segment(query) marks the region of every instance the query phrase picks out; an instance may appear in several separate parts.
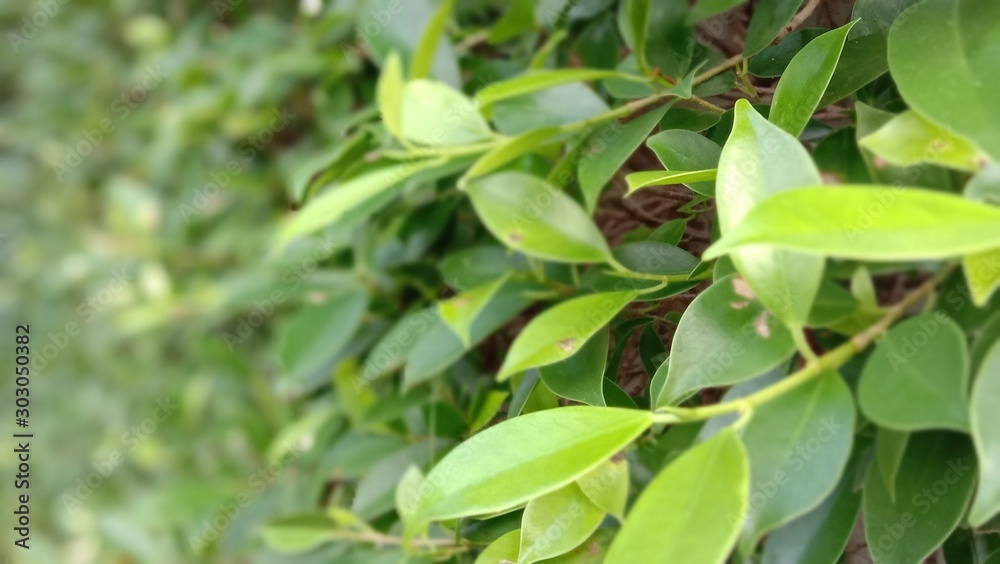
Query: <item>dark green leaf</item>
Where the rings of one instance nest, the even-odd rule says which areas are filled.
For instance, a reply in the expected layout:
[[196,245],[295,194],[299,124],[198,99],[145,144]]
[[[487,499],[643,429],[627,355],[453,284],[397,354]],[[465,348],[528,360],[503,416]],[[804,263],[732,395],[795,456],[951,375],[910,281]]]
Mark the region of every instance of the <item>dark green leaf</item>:
[[590,405],[599,406],[606,405],[602,387],[607,359],[609,342],[609,329],[605,327],[588,340],[577,353],[562,361],[544,366],[539,368],[540,377],[547,387],[559,396]]
[[[668,130],[651,137],[647,142],[647,146],[655,153],[660,161],[668,171],[704,171],[718,168],[722,148],[703,136],[691,131],[683,130]],[[714,182],[698,182],[692,181],[684,183],[695,192],[708,196],[714,196],[715,190]]]

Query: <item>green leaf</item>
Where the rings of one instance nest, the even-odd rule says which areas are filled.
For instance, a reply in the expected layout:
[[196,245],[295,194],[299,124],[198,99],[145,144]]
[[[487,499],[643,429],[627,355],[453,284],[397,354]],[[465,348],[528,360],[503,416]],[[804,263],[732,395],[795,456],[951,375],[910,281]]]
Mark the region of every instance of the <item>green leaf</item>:
[[764,546],[763,564],[835,564],[843,553],[853,530],[861,506],[862,494],[854,488],[858,463],[856,458],[849,463],[834,491],[817,507],[805,515],[770,533]]
[[901,462],[910,436],[910,432],[892,430],[880,426],[877,431],[876,446],[876,463],[888,494],[891,500],[895,501],[895,484]]
[[290,553],[297,553],[306,552],[333,540],[336,524],[327,516],[314,513],[308,513],[279,518],[269,522],[263,527],[262,536],[266,544],[271,548],[279,552]]
[[405,472],[396,487],[395,494],[395,506],[398,514],[403,521],[407,521],[412,517],[424,478],[423,474],[418,466],[412,464]]
[[[715,180],[717,173],[717,169],[686,171],[647,171],[631,173],[626,176],[626,181],[628,185],[628,196],[641,189],[656,186],[666,186],[679,184],[694,185]],[[703,194],[710,197],[710,194]]]
[[1000,340],[993,344],[982,363],[975,381],[970,404],[972,435],[980,465],[979,486],[970,513],[969,520],[972,525],[977,527],[983,524],[1000,511],[1000,415],[997,411],[997,407],[1000,403]]
[[279,245],[284,245],[293,239],[337,223],[347,215],[353,220],[357,220],[372,212],[370,204],[374,202],[381,202],[380,197],[392,192],[411,176],[422,170],[444,163],[440,158],[411,162],[379,169],[361,175],[339,184],[315,198],[302,210],[295,214],[291,220],[281,231],[279,238]]
[[522,520],[518,564],[529,564],[569,552],[585,541],[599,526],[604,517],[604,511],[593,504],[576,483],[570,483],[562,488],[532,500],[526,506]]
[[604,528],[599,528],[592,536],[574,550],[570,552],[551,559],[545,560],[543,564],[603,564],[610,545],[613,540],[615,533],[614,529]]
[[603,237],[586,212],[566,194],[555,189],[542,179],[524,173],[502,172],[471,182],[466,189],[477,213],[487,228],[499,240],[509,247],[529,255],[553,261],[574,263],[605,262],[611,255]]
[[773,196],[757,206],[731,231],[705,252],[702,259],[707,260],[747,245],[766,244],[836,257],[875,261],[899,261],[946,258],[1000,248],[1000,207],[973,202],[951,194],[915,188],[890,187],[875,185],[850,185],[833,187],[818,186],[798,189]]
[[[720,156],[716,195],[720,228],[724,241],[731,232],[743,229],[750,211],[769,197],[798,187],[820,184],[819,173],[808,154],[797,139],[770,123],[754,110],[746,100],[739,100],[735,109],[733,130]],[[785,323],[791,326],[801,325],[807,318],[821,281],[824,265],[823,258],[772,248],[758,246],[733,253],[731,259],[763,303]],[[706,251],[703,260],[711,258]]]
[[732,429],[725,429],[713,438],[687,451],[656,476],[636,502],[610,549],[605,564],[628,564],[662,562],[723,563],[735,542],[746,510],[749,485],[749,472],[746,452]]
[[314,305],[302,310],[289,324],[283,335],[280,353],[283,369],[293,380],[299,380],[324,367],[343,349],[359,326],[367,309],[367,294],[359,289],[333,296],[329,301],[321,305]]
[[[422,38],[424,31],[435,15],[439,3],[428,0],[408,0],[404,3],[393,0],[366,0],[358,6],[358,32],[366,50],[377,61],[385,61],[390,53],[394,51],[399,52],[404,63],[411,60]],[[462,79],[454,51],[450,42],[442,36],[435,51],[431,73],[432,77],[442,81],[456,88],[460,87]]]
[[619,6],[619,25],[621,29],[623,38],[634,54],[638,70],[643,73],[649,69],[647,58],[647,36],[649,25],[651,5],[651,0],[624,0]]
[[602,464],[579,478],[577,482],[581,490],[592,503],[601,510],[615,517],[620,521],[624,519],[625,508],[626,504],[630,478],[628,460],[620,453],[613,456]]
[[655,241],[642,241],[623,244],[615,248],[613,253],[617,262],[632,272],[655,275],[667,276],[686,275],[691,273],[699,264],[699,260],[688,252],[674,245]]
[[290,180],[290,193],[294,201],[301,203],[306,202],[318,186],[323,185],[325,181],[336,180],[345,170],[365,153],[372,148],[371,133],[366,130],[359,130],[341,141],[332,149],[308,159],[295,169]]
[[[684,2],[650,0],[649,12],[644,51],[649,68],[658,68],[662,76],[680,77],[685,75],[690,69],[696,42],[694,36],[694,28],[687,23],[689,8],[688,3]],[[636,41],[636,45],[642,45],[642,41]],[[637,51],[639,47],[632,50]]]
[[470,347],[471,332],[473,324],[478,316],[509,279],[509,274],[494,281],[481,285],[463,292],[452,298],[439,303],[438,308],[442,321],[451,328],[460,339],[465,347]]
[[398,53],[394,51],[386,59],[380,74],[376,89],[376,97],[379,110],[384,125],[396,138],[403,139],[402,119],[403,113],[403,91],[405,83],[402,61]]
[[781,76],[793,58],[798,53],[810,42],[829,30],[821,28],[804,28],[796,31],[788,35],[777,44],[765,49],[752,58],[748,66],[748,71],[755,76],[769,78],[776,78]]
[[[683,130],[667,130],[653,136],[647,141],[647,145],[657,156],[660,161],[668,171],[707,171],[718,167],[722,148],[718,145],[705,137],[694,132]],[[693,178],[689,180],[678,179],[696,193],[711,197],[715,195],[715,185],[714,178]]]
[[756,298],[746,281],[735,274],[720,280],[698,295],[682,316],[673,339],[671,353],[667,363],[658,370],[668,370],[664,387],[655,402],[656,407],[675,405],[701,388],[733,384],[761,374],[780,363],[793,352],[795,345],[788,330],[775,319]]
[[499,44],[510,40],[523,33],[531,31],[535,26],[534,0],[513,0],[509,4],[507,10],[503,11],[499,19],[495,21],[489,29],[489,42],[493,44]]
[[719,14],[746,3],[746,0],[698,0],[697,4],[691,9],[688,15],[687,22],[691,24],[699,22]]
[[859,141],[861,145],[886,161],[898,166],[911,166],[916,164],[929,163],[972,172],[979,170],[984,158],[975,146],[965,139],[952,133],[948,130],[932,123],[915,112],[910,110],[896,116],[876,132],[868,135]]
[[961,519],[972,493],[976,472],[975,457],[965,436],[944,432],[915,433],[911,438],[897,477],[895,503],[889,496],[876,465],[870,465],[864,484],[863,502],[866,539],[875,564],[920,564],[949,536]]
[[743,52],[744,58],[750,58],[769,46],[782,30],[791,20],[795,13],[805,0],[761,0],[757,4],[749,24]]
[[502,100],[493,104],[493,120],[498,130],[507,135],[515,135],[543,127],[557,127],[587,119],[608,111],[608,105],[590,88],[581,82],[572,82],[529,93],[518,97]]
[[751,483],[750,506],[739,544],[742,554],[749,554],[763,535],[805,514],[820,504],[837,485],[850,454],[854,430],[855,410],[849,389],[837,373],[829,372],[756,408],[741,437],[749,458]]
[[979,307],[983,307],[987,304],[994,293],[1000,286],[1000,247],[989,251],[971,254],[963,257],[962,263],[966,279],[969,286],[974,304]]
[[475,564],[497,564],[501,562],[516,562],[519,552],[521,531],[518,529],[509,532],[498,538],[494,541],[482,551],[475,561]]
[[719,122],[720,118],[719,114],[711,111],[702,111],[683,108],[672,107],[660,122],[661,131],[681,129],[697,132],[705,131]]
[[486,429],[459,445],[445,456],[427,475],[415,514],[419,521],[441,520],[496,513],[514,508],[532,499],[564,487],[597,466],[627,445],[652,424],[650,412],[602,407],[573,406],[538,412],[514,418]]
[[817,108],[835,70],[848,34],[856,22],[852,22],[839,28],[826,33],[813,40],[794,56],[778,83],[773,96],[772,107],[769,117],[770,121],[796,137],[800,135]]
[[603,383],[608,354],[609,338],[609,329],[605,327],[588,340],[577,353],[562,361],[540,367],[539,372],[541,380],[553,393],[568,399],[595,406],[604,406]]
[[402,120],[401,131],[404,138],[423,145],[436,146],[445,146],[469,144],[489,138],[491,131],[486,121],[479,112],[477,105],[462,93],[443,83],[428,79],[416,79],[406,84],[402,90]]
[[995,94],[1000,88],[1000,78],[994,70],[1000,66],[1000,55],[994,47],[1000,39],[1000,3],[977,0],[925,0],[907,12],[907,17],[898,18],[889,34],[888,59],[892,75],[903,98],[911,108],[932,121],[970,139],[995,159],[1000,159],[1000,131],[994,125],[1000,121],[1000,111],[995,100]]
[[615,174],[646,138],[666,112],[669,106],[662,106],[624,124],[614,121],[596,128],[584,142],[577,170],[581,190],[587,211],[592,213],[596,207],[601,192]]
[[454,0],[442,0],[440,4],[424,28],[414,53],[412,62],[411,79],[420,79],[429,76],[434,60],[437,47],[444,37],[445,28],[454,6]]
[[535,129],[506,140],[495,148],[486,153],[481,157],[470,167],[459,181],[458,186],[463,189],[469,180],[494,172],[517,158],[538,148],[552,141],[561,133],[560,129],[553,127]]
[[859,405],[866,416],[882,427],[905,431],[938,428],[966,431],[970,428],[967,403],[969,353],[964,335],[960,327],[943,313],[918,315],[901,322],[889,331],[866,362],[858,387]]
[[608,323],[622,309],[636,297],[636,292],[621,292],[592,294],[567,300],[548,309],[536,317],[519,334],[511,346],[497,375],[498,381],[503,381],[515,373],[565,360],[573,355],[599,330]]
[[631,74],[605,69],[562,68],[531,71],[506,80],[489,84],[475,94],[474,101],[482,107],[492,105],[499,101],[517,97],[565,84],[607,79],[612,78],[643,83],[649,79]]

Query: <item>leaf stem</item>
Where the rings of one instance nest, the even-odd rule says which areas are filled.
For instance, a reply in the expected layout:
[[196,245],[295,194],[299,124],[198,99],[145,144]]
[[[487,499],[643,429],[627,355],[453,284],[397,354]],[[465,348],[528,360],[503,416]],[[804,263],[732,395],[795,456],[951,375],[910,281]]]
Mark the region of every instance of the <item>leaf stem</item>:
[[719,415],[753,408],[769,401],[789,391],[823,373],[837,369],[873,342],[890,328],[893,323],[905,315],[908,310],[932,292],[955,269],[953,264],[938,273],[895,305],[887,309],[885,314],[879,321],[853,337],[844,344],[809,362],[801,369],[789,376],[763,389],[737,400],[707,406],[690,408],[676,407],[668,407],[659,409],[663,414],[673,416],[684,422],[704,420]]

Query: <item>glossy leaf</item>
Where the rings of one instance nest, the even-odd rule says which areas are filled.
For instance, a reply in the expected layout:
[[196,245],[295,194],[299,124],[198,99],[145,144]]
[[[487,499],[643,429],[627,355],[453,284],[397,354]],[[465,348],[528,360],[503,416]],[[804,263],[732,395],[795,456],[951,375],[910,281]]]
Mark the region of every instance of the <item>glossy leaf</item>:
[[788,35],[777,44],[765,49],[752,58],[748,66],[748,71],[755,76],[770,78],[775,78],[781,76],[793,58],[798,53],[809,43],[821,35],[829,31],[821,28],[804,28],[796,31]]
[[[742,99],[736,105],[733,129],[720,158],[716,194],[720,229],[725,242],[733,231],[741,231],[753,209],[773,195],[787,192],[797,187],[820,184],[819,172],[797,139],[767,121]],[[731,253],[732,260],[761,301],[785,323],[794,326],[803,324],[807,318],[821,281],[824,264],[822,258],[768,247],[758,246]],[[714,258],[706,252],[702,260]]]
[[552,364],[566,359],[577,353],[589,339],[636,297],[636,292],[622,292],[593,294],[571,299],[553,306],[536,317],[519,334],[511,346],[497,375],[497,379],[501,381],[516,373],[531,368]]
[[967,431],[969,427],[967,402],[969,353],[961,328],[943,313],[914,316],[898,324],[889,331],[866,362],[858,388],[859,404],[865,415],[881,426],[902,431],[939,428]]
[[261,533],[266,544],[278,552],[293,553],[306,552],[333,540],[335,535],[336,524],[327,516],[320,514],[299,514],[280,518],[267,523]]
[[532,71],[506,80],[489,84],[476,94],[474,100],[481,106],[487,106],[502,100],[509,99],[569,83],[592,81],[613,78],[638,82],[646,82],[644,78],[630,74],[602,69],[564,68]]
[[604,512],[592,503],[575,482],[532,500],[526,506],[522,520],[519,555],[517,560],[518,564],[529,564],[566,553],[580,545],[597,529],[604,517]]
[[402,124],[403,100],[402,95],[405,82],[401,58],[397,52],[393,52],[387,57],[377,84],[376,97],[380,114],[384,125],[396,138],[403,139]]
[[605,327],[599,331],[584,344],[577,353],[562,361],[540,367],[539,372],[541,380],[553,393],[568,399],[595,406],[605,406],[605,399],[603,393],[603,383],[608,353],[609,339],[609,329]]
[[[707,171],[717,169],[722,148],[702,135],[686,130],[668,130],[651,137],[647,142],[647,146],[655,153],[660,161],[668,171],[706,171],[706,178],[694,177],[690,179],[679,178],[675,183],[683,183],[695,192],[707,196],[714,196],[715,191],[714,178],[707,178]],[[630,192],[639,187],[633,188],[630,183]]]
[[732,429],[726,429],[711,439],[687,451],[656,476],[638,499],[612,545],[606,560],[607,564],[694,562],[709,564],[722,564],[735,542],[743,516],[746,512],[749,483],[749,472],[746,452]]
[[466,190],[478,215],[489,230],[506,245],[528,255],[560,262],[603,262],[611,255],[606,242],[586,212],[566,194],[556,190],[543,180],[525,173],[505,172],[488,176],[470,183]]
[[442,0],[427,24],[424,28],[414,53],[411,67],[411,78],[418,79],[428,77],[433,66],[435,54],[438,45],[441,41],[450,15],[453,9],[455,0]]
[[804,0],[761,0],[757,4],[748,28],[743,53],[745,58],[752,57],[770,45],[792,18]]
[[817,108],[835,70],[848,34],[855,22],[851,23],[826,33],[813,40],[794,56],[778,83],[774,93],[769,120],[794,136],[799,136]]
[[445,145],[462,145],[484,140],[491,135],[489,126],[479,112],[475,103],[446,84],[427,79],[417,79],[405,84],[402,93],[402,135],[407,139],[416,143],[432,146]]
[[839,481],[850,454],[854,429],[855,410],[849,389],[837,373],[831,371],[756,408],[744,430],[741,439],[746,448],[750,463],[750,505],[739,544],[742,554],[749,554],[763,535],[812,510],[827,497]]
[[875,564],[920,564],[946,539],[959,522],[971,496],[976,474],[975,458],[967,439],[963,436],[945,432],[915,433],[911,438],[897,477],[895,502],[889,497],[876,465],[870,466],[864,484],[863,502],[866,539]]
[[552,141],[561,132],[557,127],[545,127],[533,130],[509,139],[483,155],[469,168],[458,183],[460,187],[464,187],[469,180],[494,172],[516,159]]
[[508,277],[504,276],[495,281],[475,287],[445,301],[440,302],[438,306],[440,317],[448,327],[452,329],[467,348],[470,344],[472,326],[477,317],[499,291],[507,281]]
[[758,205],[731,231],[705,253],[705,260],[744,246],[766,244],[837,257],[876,261],[895,261],[945,258],[987,251],[1000,247],[1000,207],[973,202],[954,195],[914,188],[859,185],[861,186],[809,187],[778,194]]
[[284,334],[281,345],[281,359],[284,370],[292,379],[299,380],[324,367],[340,352],[360,325],[367,306],[367,295],[358,290],[338,294],[324,304],[310,307],[300,312],[290,323]]
[[1000,112],[992,94],[1000,90],[1000,77],[993,70],[1000,66],[1000,54],[993,47],[1000,38],[1000,4],[975,0],[925,0],[906,13],[907,17],[897,19],[889,34],[888,57],[891,71],[901,94],[911,108],[932,121],[970,139],[995,159],[1000,159],[1000,130],[993,126],[1000,120]]
[[686,275],[691,273],[699,264],[699,260],[688,252],[674,245],[655,241],[642,241],[622,244],[614,249],[613,253],[617,262],[629,270],[636,273],[667,276]]
[[[607,104],[588,86],[579,82],[571,82],[496,102],[492,105],[493,121],[499,131],[507,135],[517,135],[541,127],[558,127],[590,118],[607,111]],[[642,84],[629,82],[629,84]]]
[[589,407],[567,407],[520,416],[488,428],[460,444],[440,461],[427,475],[414,518],[422,521],[439,520],[495,513],[510,509],[565,486],[597,466],[629,443],[651,425],[651,415],[645,411]]
[[895,500],[895,484],[900,465],[911,433],[904,431],[897,431],[879,426],[877,432],[875,460],[887,492],[891,500]]
[[861,145],[886,161],[899,166],[908,166],[924,163],[936,164],[960,170],[975,171],[979,169],[984,158],[975,146],[965,139],[955,135],[946,129],[932,123],[912,110],[899,114],[877,131],[858,141]]
[[620,452],[578,479],[577,483],[584,494],[596,507],[622,521],[624,517],[630,478],[628,461]]
[[475,564],[497,564],[504,561],[513,562],[517,560],[519,552],[521,531],[519,529],[508,532],[494,541],[481,552],[475,561]]
[[974,304],[980,307],[985,306],[996,291],[1000,286],[1000,248],[968,255],[963,257],[962,264],[966,279],[969,286]]
[[577,171],[586,209],[591,213],[595,209],[601,192],[621,166],[635,151],[657,124],[669,107],[665,106],[653,110],[624,124],[615,122],[605,127],[598,127],[588,136],[583,145]]
[[972,525],[978,527],[1000,512],[1000,415],[997,410],[1000,400],[1000,340],[992,345],[983,361],[975,380],[970,407],[972,434],[980,465],[979,485],[970,512],[969,520]]
[[733,384],[761,374],[780,363],[794,351],[794,343],[788,330],[775,319],[756,298],[746,281],[734,274],[720,280],[698,295],[682,316],[674,336],[669,361],[658,370],[668,370],[663,390],[655,401],[657,407],[677,404],[701,388]]
[[689,171],[648,171],[631,173],[626,176],[626,180],[628,187],[628,196],[641,189],[656,186],[666,186],[678,184],[694,184],[716,180],[717,172],[716,168],[707,170]]

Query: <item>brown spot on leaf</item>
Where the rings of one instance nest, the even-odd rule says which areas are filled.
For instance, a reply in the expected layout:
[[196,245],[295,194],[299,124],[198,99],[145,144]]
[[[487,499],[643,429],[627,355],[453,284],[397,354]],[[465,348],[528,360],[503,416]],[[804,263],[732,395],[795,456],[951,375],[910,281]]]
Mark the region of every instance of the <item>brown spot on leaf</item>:
[[734,301],[730,303],[730,304],[733,309],[741,310],[749,306],[749,302],[747,301]]
[[770,337],[771,331],[768,323],[769,315],[767,311],[763,311],[754,321],[754,326],[755,330],[762,338],[766,339]]
[[873,164],[876,169],[885,169],[888,164],[886,160],[879,156],[875,156],[873,160]]
[[756,294],[744,278],[738,276],[733,278],[732,283],[734,292],[740,296],[748,300],[752,300],[756,299]]
[[617,451],[611,458],[611,462],[614,464],[619,464],[625,460],[625,457],[623,452],[621,451]]
[[558,342],[557,346],[561,351],[566,352],[573,352],[574,348],[575,339],[571,337]]
[[595,541],[590,543],[587,547],[587,552],[591,555],[596,555],[600,554],[601,550],[601,545]]
[[514,243],[518,243],[522,242],[524,238],[522,234],[518,232],[511,232],[508,236],[510,242]]

